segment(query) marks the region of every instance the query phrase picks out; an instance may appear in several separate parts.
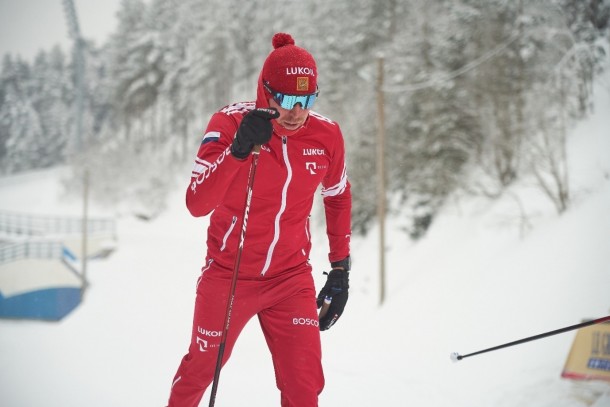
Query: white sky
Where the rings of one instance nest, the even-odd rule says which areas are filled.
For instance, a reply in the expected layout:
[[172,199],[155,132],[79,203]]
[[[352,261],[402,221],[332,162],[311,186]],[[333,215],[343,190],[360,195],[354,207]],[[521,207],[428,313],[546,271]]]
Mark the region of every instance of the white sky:
[[[10,53],[32,61],[39,49],[49,50],[57,43],[66,51],[70,49],[71,45],[62,0],[0,0],[0,56]],[[94,40],[97,45],[102,43],[116,27],[116,19],[115,15],[119,8],[121,0],[74,0],[77,15],[81,32],[84,38]]]

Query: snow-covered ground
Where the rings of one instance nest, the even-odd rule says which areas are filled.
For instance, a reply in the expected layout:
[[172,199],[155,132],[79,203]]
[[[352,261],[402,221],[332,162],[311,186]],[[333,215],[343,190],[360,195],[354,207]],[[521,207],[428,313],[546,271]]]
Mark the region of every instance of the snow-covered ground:
[[[576,333],[571,332],[451,363],[450,351],[464,354],[610,314],[610,108],[610,76],[596,86],[596,112],[577,127],[570,136],[569,155],[574,205],[560,218],[543,198],[530,195],[522,198],[532,227],[522,234],[519,208],[510,197],[495,201],[463,197],[448,203],[425,238],[416,243],[408,241],[396,222],[387,222],[387,300],[379,307],[377,231],[352,240],[353,264],[350,299],[344,315],[336,326],[322,334],[327,386],[320,399],[320,406],[565,407],[610,407],[610,382],[572,382],[559,377]],[[173,193],[168,210],[151,223],[124,216],[118,220],[118,249],[110,258],[89,264],[90,287],[81,306],[59,323],[0,320],[0,405],[8,407],[125,407],[164,406],[177,365],[188,345],[195,284],[205,252],[204,242],[207,219],[192,219],[184,208],[182,186]],[[270,358],[256,321],[251,321],[238,342],[231,360],[222,372],[217,402],[221,406],[279,406]],[[0,179],[0,209],[23,212],[80,215],[79,203],[61,198],[61,168]],[[313,258],[318,288],[323,284],[322,272],[326,267],[326,240],[321,228],[316,234]]]

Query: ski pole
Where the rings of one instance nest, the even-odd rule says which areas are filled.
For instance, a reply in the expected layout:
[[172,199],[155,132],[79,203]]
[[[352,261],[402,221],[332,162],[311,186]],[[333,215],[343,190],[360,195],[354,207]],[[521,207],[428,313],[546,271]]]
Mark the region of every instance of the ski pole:
[[456,362],[465,358],[488,352],[493,351],[512,346],[517,345],[536,340],[577,329],[605,322],[610,320],[610,316],[599,318],[552,331],[529,337],[511,342],[475,352],[465,355],[461,355],[456,352],[451,353],[450,357],[453,362]]
[[230,321],[234,299],[238,273],[245,237],[252,195],[253,185],[257,166],[260,152],[260,145],[256,145],[252,152],[252,161],[249,172],[246,198],[242,220],[242,225],[237,252],[234,265],[231,283],[227,300],[227,304],[224,322],[215,370],[209,403],[209,407],[213,407],[215,403],[220,373],[222,366],[222,362]]

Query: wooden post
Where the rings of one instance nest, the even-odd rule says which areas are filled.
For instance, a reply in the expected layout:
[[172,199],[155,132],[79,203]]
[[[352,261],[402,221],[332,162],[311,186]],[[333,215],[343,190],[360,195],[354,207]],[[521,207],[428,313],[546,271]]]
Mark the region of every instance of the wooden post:
[[81,276],[82,280],[81,293],[81,302],[84,298],[85,291],[88,287],[87,272],[87,262],[88,240],[88,205],[89,183],[89,173],[87,168],[85,168],[83,176],[83,203],[82,226],[81,253]]
[[386,197],[385,154],[385,121],[383,88],[384,74],[384,61],[382,56],[378,61],[377,98],[378,122],[377,151],[377,212],[379,224],[379,246],[380,296],[380,305],[382,305],[385,299],[385,235]]

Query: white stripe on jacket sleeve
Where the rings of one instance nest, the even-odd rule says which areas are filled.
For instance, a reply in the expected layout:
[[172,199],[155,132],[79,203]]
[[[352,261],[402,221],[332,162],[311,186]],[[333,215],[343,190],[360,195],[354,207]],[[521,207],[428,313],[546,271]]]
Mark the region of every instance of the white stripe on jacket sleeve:
[[340,180],[337,184],[327,188],[323,188],[321,193],[323,197],[327,197],[336,196],[341,194],[345,191],[347,184],[347,178],[346,167],[344,164],[342,175]]

